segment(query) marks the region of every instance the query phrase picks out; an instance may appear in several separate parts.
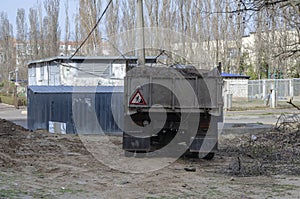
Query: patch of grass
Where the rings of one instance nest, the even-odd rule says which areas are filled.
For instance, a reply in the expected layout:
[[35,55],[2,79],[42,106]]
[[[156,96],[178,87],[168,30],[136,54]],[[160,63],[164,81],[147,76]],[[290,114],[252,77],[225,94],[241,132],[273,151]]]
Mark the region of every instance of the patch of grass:
[[[0,94],[0,102],[3,103],[11,105],[14,105],[14,97],[9,95],[10,96],[6,95]],[[27,99],[24,97],[18,97],[18,102],[19,106],[26,106],[27,104]]]
[[22,195],[28,194],[26,192],[18,190],[10,189],[1,189],[0,192],[0,198],[20,198],[21,194]]
[[54,196],[49,193],[49,189],[43,188],[39,188],[29,194],[31,196],[34,198],[54,198]]
[[253,191],[245,191],[245,194],[250,195],[257,195],[257,193]]
[[212,186],[214,187],[209,187],[209,190],[205,192],[205,195],[209,197],[207,198],[210,198],[218,196],[222,196],[222,192],[218,190],[218,187],[216,187]]
[[159,196],[155,197],[153,196],[149,196],[145,198],[148,199],[177,199],[180,197],[163,196]]
[[14,105],[14,100],[12,96],[0,95],[0,100],[1,98],[0,102],[11,105]]
[[272,192],[276,192],[280,193],[286,191],[298,190],[300,187],[295,185],[283,184],[274,184],[272,188]]
[[[229,109],[232,111],[236,111],[253,110],[266,110],[270,109],[270,106],[265,105],[265,102],[261,100],[253,100],[249,101],[241,100],[234,100],[232,103],[232,107]],[[278,105],[276,109],[281,109],[290,108],[294,108],[289,104],[287,104],[285,100],[281,101],[278,101]],[[300,105],[300,103],[299,101],[295,101],[293,102],[297,105]],[[268,115],[268,113],[265,114]]]
[[196,194],[198,193],[182,193],[184,194],[169,196],[147,196],[146,199],[174,199],[189,198],[202,198],[198,195]]
[[68,188],[62,188],[58,191],[62,194],[69,193],[70,194],[74,194],[86,192],[85,190],[79,189],[79,190]]

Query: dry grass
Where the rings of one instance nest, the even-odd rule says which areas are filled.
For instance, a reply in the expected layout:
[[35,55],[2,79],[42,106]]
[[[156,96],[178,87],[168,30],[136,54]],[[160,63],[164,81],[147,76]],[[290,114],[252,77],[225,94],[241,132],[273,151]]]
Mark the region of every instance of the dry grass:
[[[229,110],[234,111],[252,110],[254,110],[269,109],[270,107],[271,106],[267,106],[263,100],[253,100],[249,101],[245,100],[234,100],[232,103],[232,108]],[[292,107],[292,106],[285,101],[278,101],[278,104],[277,109],[293,108]],[[294,101],[295,105],[296,105],[300,106],[300,101]]]

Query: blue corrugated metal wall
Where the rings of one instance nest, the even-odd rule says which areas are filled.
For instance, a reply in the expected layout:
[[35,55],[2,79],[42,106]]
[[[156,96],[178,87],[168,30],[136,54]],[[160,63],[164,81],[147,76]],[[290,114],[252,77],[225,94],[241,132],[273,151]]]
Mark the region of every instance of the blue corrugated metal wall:
[[123,123],[123,87],[106,87],[102,86],[94,87],[81,87],[59,86],[30,86],[28,89],[28,126],[29,130],[45,129],[49,130],[49,121],[56,122],[66,123],[66,131],[68,134],[81,133],[95,134],[106,133],[116,133],[121,132],[120,128]]

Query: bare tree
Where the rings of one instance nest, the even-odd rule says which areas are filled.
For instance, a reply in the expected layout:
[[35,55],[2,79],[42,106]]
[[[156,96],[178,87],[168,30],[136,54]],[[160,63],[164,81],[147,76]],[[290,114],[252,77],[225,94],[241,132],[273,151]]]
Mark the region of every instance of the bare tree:
[[[80,22],[80,18],[79,14],[76,14],[75,21],[75,36],[74,40],[75,38],[76,48],[80,47],[79,46],[79,44],[82,37],[81,33]],[[80,53],[81,52],[77,53],[80,54]]]
[[18,9],[17,13],[16,22],[17,27],[16,44],[16,51],[17,55],[16,56],[17,66],[19,66],[19,74],[20,78],[25,79],[25,78],[27,74],[27,67],[25,66],[28,59],[27,54],[28,56],[27,45],[27,25],[26,21],[25,10],[23,9]]
[[[184,1],[180,0],[173,1],[169,0],[159,1],[144,0],[145,20],[145,26],[167,28],[181,33],[194,39],[194,43],[186,41],[185,37],[177,38],[177,42],[169,35],[160,38],[159,33],[155,34],[151,33],[147,40],[148,44],[163,49],[170,49],[187,57],[197,57],[200,48],[213,58],[214,64],[222,60],[225,71],[229,72],[246,73],[248,67],[252,66],[259,77],[267,77],[271,70],[280,70],[287,73],[289,67],[299,63],[300,22],[299,11],[300,2],[296,0],[242,0],[238,1],[222,0],[205,0],[201,1],[191,0]],[[93,33],[79,53],[83,55],[101,55],[105,50],[105,54],[121,55],[125,50],[135,46],[135,40],[133,32],[128,31],[135,28],[135,0],[113,0],[110,9],[105,15],[105,19]],[[44,0],[45,13],[32,9],[29,14],[30,28],[30,36],[29,40],[32,48],[32,57],[38,58],[48,56],[56,56],[60,39],[60,31],[58,22],[59,0]],[[95,25],[101,13],[103,3],[99,0],[80,0],[78,12],[75,18],[75,40],[78,44],[83,41]],[[70,29],[68,13],[68,1],[65,6],[66,21],[64,42],[66,46],[70,38]],[[245,34],[250,34],[254,44],[245,51]],[[160,51],[146,50],[147,55],[157,56]],[[108,38],[121,32],[126,39],[116,37]],[[106,40],[102,38],[103,33],[107,35]],[[133,51],[128,54],[133,55]]]
[[14,46],[15,46],[13,34],[13,27],[11,23],[10,23],[6,13],[2,12],[0,14],[0,44],[1,42],[0,49],[0,62],[0,68],[1,74],[0,78],[5,81],[8,77],[9,72],[15,69],[16,64],[15,63],[15,50]]
[[[135,51],[133,50],[135,46],[135,35],[133,34],[136,23],[136,15],[135,0],[130,0],[132,1],[124,1],[120,2],[120,15],[123,16],[119,18],[119,31],[122,33],[123,37],[122,39],[118,41],[119,45],[118,46],[120,52],[115,52],[120,57],[120,53],[125,54],[129,56],[133,56],[135,55]],[[105,48],[109,48],[112,53],[114,50],[112,45],[115,45],[117,38],[117,36],[114,32],[113,35],[106,35],[111,38],[106,38],[110,41],[107,41],[107,47]],[[147,1],[144,2],[147,3]],[[110,37],[113,36],[113,38]]]
[[65,24],[65,36],[64,47],[65,47],[64,51],[64,55],[67,55],[65,56],[69,55],[68,45],[70,41],[70,29],[69,14],[69,1],[67,0],[65,4],[65,17],[66,21]]
[[29,46],[30,44],[29,50],[29,54],[31,58],[31,60],[34,60],[39,58],[39,39],[40,41],[39,32],[39,25],[38,12],[36,8],[30,8],[29,13],[29,25],[30,23],[29,32]]
[[[79,26],[80,34],[78,34],[82,37],[78,40],[84,40],[96,24],[97,20],[100,15],[101,5],[101,1],[99,0],[92,0],[94,1],[86,0],[81,0],[79,3],[79,16],[78,14],[79,20]],[[99,30],[99,26],[93,33],[85,45],[81,52],[82,53],[86,55],[96,55],[100,54],[101,33]]]
[[249,15],[255,15],[252,13],[261,13],[261,15],[265,15],[269,23],[264,25],[269,25],[270,29],[276,30],[284,28],[283,26],[277,26],[275,23],[278,21],[282,21],[284,18],[288,24],[289,28],[295,30],[296,34],[294,35],[293,42],[288,44],[289,48],[284,51],[280,52],[277,56],[282,55],[287,56],[291,56],[295,55],[296,58],[299,55],[300,49],[300,3],[298,0],[241,0],[242,7],[232,11],[238,13],[245,12]]
[[46,56],[58,56],[59,52],[59,48],[60,36],[61,31],[60,29],[58,20],[59,16],[60,5],[59,0],[45,0],[44,3],[44,7],[46,12],[46,16],[45,16],[48,21],[48,32],[45,33],[47,38],[48,43],[46,45],[49,50],[49,51],[46,52]]
[[[122,43],[116,35],[118,34],[116,33],[120,33],[120,17],[119,19],[120,10],[121,6],[120,8],[119,0],[114,0],[111,5],[110,10],[106,15],[106,19],[107,23],[105,23],[105,30],[107,35],[109,36],[113,36],[113,40],[111,39],[109,40],[111,49],[110,51],[114,54],[118,54],[121,53],[117,51],[124,51],[120,48],[122,47],[121,43]],[[130,19],[125,19],[128,20]]]

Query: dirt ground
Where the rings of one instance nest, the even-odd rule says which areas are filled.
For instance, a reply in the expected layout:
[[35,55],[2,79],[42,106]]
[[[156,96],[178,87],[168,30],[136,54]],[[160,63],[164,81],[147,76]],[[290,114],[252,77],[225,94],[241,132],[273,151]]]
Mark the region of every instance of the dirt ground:
[[[79,136],[73,135],[66,135],[50,134],[44,131],[30,132],[8,121],[0,120],[0,198],[300,198],[300,151],[299,133],[291,132],[285,135],[278,133],[268,133],[254,137],[233,137],[229,136],[220,138],[220,150],[213,160],[209,161],[201,159],[181,158],[161,169],[155,171],[143,173],[128,173],[113,169],[101,163],[88,151]],[[121,148],[121,137],[109,137],[113,143]],[[285,140],[285,147],[270,149],[276,142],[280,143]],[[121,159],[126,157],[115,156],[116,159]],[[262,150],[269,152],[260,154]],[[130,162],[134,158],[128,158]]]

